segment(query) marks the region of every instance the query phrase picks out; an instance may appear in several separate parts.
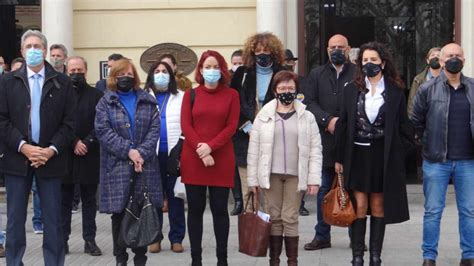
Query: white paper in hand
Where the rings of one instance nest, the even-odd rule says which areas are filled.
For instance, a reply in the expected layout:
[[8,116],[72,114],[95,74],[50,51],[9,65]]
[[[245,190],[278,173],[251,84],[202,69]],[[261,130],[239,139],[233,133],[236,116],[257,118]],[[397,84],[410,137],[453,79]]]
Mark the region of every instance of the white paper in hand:
[[184,200],[186,200],[186,193],[185,186],[181,181],[181,177],[178,177],[175,184],[174,189],[174,193],[175,197],[180,198]]
[[264,222],[268,223],[270,220],[270,215],[259,210],[257,213],[258,217],[262,219]]

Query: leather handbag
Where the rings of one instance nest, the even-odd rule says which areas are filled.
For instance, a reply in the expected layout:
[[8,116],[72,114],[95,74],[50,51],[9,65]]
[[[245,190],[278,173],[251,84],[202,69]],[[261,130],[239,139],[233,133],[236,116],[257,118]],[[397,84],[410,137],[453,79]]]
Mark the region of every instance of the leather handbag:
[[326,223],[330,225],[342,227],[349,227],[356,218],[356,214],[354,209],[348,192],[344,188],[342,180],[343,178],[342,174],[339,173],[335,178],[331,190],[325,195],[322,206],[323,214],[323,218]]
[[[182,134],[179,139],[176,145],[172,148],[168,157],[167,164],[167,173],[172,176],[181,176],[180,169],[180,165],[182,149],[184,143],[184,139],[185,139],[184,135]],[[195,93],[194,89],[190,89],[191,105],[191,112],[193,107],[196,93]]]
[[[238,216],[238,226],[239,248],[239,252],[255,257],[266,257],[269,244],[270,230],[272,225],[271,221],[266,222],[258,216],[258,197],[252,192],[250,192],[243,213]],[[252,202],[252,212],[246,212],[250,199]],[[254,198],[256,198],[256,202],[254,202]]]
[[145,247],[155,242],[158,238],[161,227],[160,222],[156,208],[151,202],[149,196],[147,187],[145,184],[146,181],[144,176],[142,181],[143,187],[143,198],[140,202],[139,198],[134,195],[135,184],[139,174],[135,174],[130,184],[129,200],[124,213],[120,228],[118,245],[129,248],[134,248]]

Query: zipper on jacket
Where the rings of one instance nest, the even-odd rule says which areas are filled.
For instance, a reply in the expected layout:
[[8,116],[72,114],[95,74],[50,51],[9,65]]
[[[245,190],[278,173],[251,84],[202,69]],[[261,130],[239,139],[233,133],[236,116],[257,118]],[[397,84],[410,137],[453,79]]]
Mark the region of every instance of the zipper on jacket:
[[450,89],[448,84],[448,96],[447,107],[445,113],[445,119],[446,123],[445,128],[445,148],[443,156],[443,161],[445,161],[447,160],[448,146],[448,121],[449,117],[450,99]]

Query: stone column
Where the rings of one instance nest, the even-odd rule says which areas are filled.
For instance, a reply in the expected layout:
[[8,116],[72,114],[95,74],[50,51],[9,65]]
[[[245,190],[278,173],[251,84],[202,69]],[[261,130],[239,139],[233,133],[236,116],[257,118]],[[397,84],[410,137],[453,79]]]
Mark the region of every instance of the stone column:
[[[287,5],[287,1],[283,0],[257,0],[256,4],[257,26],[257,32],[269,31],[278,36],[286,47],[287,41],[287,11],[286,7]],[[295,0],[291,0],[288,2],[293,2]]]
[[[68,50],[69,55],[73,54],[73,7],[72,0],[41,0],[42,32],[46,37],[48,41],[48,45],[59,43],[65,45]],[[49,46],[48,51],[49,53]]]
[[463,73],[467,76],[474,77],[474,68],[473,70],[474,62],[474,50],[473,46],[474,38],[474,34],[472,29],[474,28],[474,18],[472,15],[474,12],[474,2],[471,0],[462,0],[461,3],[461,45],[464,50],[464,55],[466,60],[465,65],[463,69]]

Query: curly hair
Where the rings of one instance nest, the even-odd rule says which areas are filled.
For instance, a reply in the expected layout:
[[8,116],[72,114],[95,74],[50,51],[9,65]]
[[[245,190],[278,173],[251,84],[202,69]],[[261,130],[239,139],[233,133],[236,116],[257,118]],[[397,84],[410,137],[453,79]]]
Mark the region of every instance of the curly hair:
[[364,44],[360,47],[360,51],[358,57],[356,61],[356,71],[354,83],[360,90],[364,90],[366,87],[365,79],[365,75],[362,70],[362,60],[365,50],[369,50],[376,51],[385,65],[382,71],[385,80],[394,85],[400,89],[404,90],[404,83],[401,79],[398,71],[394,63],[393,58],[387,47],[383,44],[378,42],[370,42]]
[[270,32],[264,32],[262,33],[257,33],[251,36],[247,39],[243,50],[243,54],[242,58],[245,66],[252,68],[255,66],[255,50],[259,44],[266,48],[270,51],[274,64],[282,65],[284,61],[284,47],[282,43],[279,38]]

